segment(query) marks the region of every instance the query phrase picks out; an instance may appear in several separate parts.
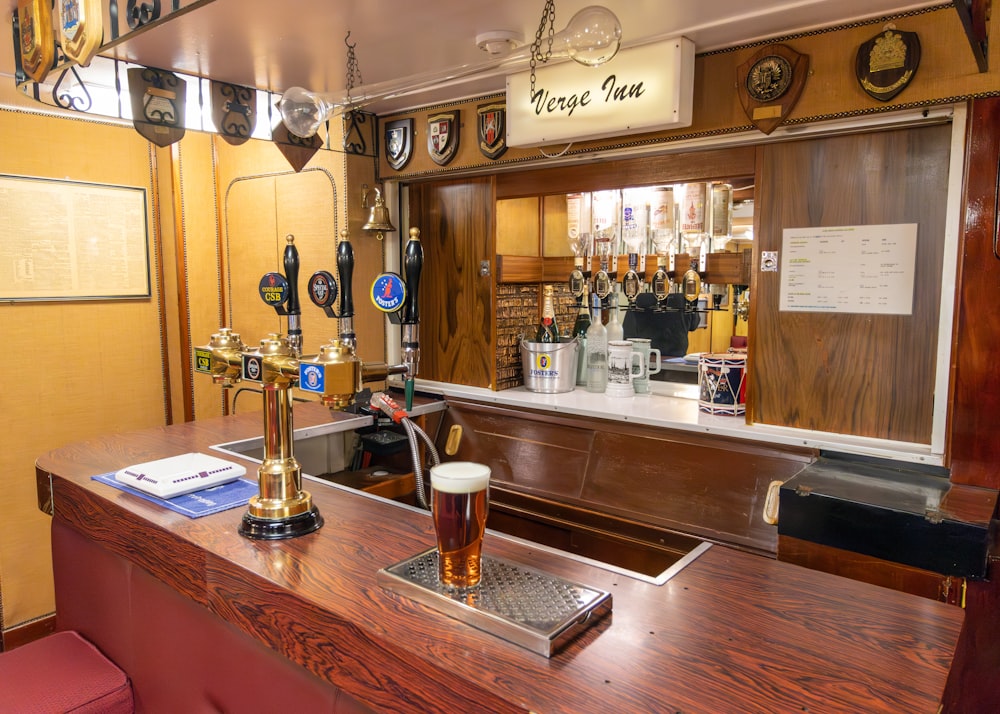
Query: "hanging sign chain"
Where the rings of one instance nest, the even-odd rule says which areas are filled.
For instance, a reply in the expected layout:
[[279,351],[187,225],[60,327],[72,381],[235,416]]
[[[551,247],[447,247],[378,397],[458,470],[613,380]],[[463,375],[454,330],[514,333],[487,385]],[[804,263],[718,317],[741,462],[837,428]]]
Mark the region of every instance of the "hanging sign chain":
[[[536,78],[535,74],[537,62],[546,63],[551,56],[555,30],[555,0],[547,0],[545,4],[534,42],[531,46],[530,69],[530,94],[534,96]],[[543,54],[541,48],[543,37],[546,33],[547,27],[547,49]]]
[[351,32],[348,31],[344,41],[347,48],[346,75],[346,82],[348,105],[350,105],[351,91],[355,86],[363,85],[363,81],[355,52],[356,43],[352,44],[348,42]]

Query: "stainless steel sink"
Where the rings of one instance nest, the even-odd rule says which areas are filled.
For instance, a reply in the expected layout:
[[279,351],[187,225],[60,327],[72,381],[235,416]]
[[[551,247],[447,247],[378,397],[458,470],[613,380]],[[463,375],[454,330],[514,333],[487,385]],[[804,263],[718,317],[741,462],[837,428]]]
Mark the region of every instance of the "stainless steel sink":
[[[303,478],[326,487],[345,490],[401,508],[426,513],[423,509],[362,490],[357,484],[330,479],[330,475],[347,471],[356,429],[372,425],[372,418],[365,416],[358,416],[321,425],[294,430],[294,454],[302,469]],[[524,538],[489,527],[488,537],[512,540],[534,549],[561,555],[567,558],[653,584],[662,585],[702,554],[711,544],[692,537],[677,536],[672,548],[658,554],[657,572],[641,572],[610,561],[606,558],[590,558],[586,556],[586,548],[573,552],[544,543],[545,538],[539,533],[536,539]],[[264,440],[261,436],[210,446],[217,453],[262,462],[264,454]],[[497,516],[503,507],[498,503]]]
[[[298,429],[293,432],[294,454],[305,476],[318,476],[322,474],[336,473],[346,469],[350,443],[355,438],[354,431],[372,424],[372,418],[368,416],[357,416],[325,424]],[[262,462],[264,457],[264,440],[262,436],[210,446],[212,450],[222,453]]]

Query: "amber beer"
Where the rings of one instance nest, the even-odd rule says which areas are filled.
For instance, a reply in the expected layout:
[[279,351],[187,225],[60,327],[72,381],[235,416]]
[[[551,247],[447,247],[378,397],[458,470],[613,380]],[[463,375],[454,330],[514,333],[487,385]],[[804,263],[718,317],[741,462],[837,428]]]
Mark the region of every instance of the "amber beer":
[[488,490],[490,471],[487,465],[471,462],[448,462],[431,468],[432,508],[439,553],[439,573],[442,584],[451,587],[471,587],[479,584],[481,577],[481,553],[488,508]]

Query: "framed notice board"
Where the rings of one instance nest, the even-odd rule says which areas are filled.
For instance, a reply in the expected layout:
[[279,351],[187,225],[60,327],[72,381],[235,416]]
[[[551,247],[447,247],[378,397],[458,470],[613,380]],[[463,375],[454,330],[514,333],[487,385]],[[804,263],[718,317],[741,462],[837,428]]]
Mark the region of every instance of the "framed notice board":
[[0,175],[0,301],[146,298],[150,297],[150,280],[146,192],[144,188],[97,184],[46,178]]

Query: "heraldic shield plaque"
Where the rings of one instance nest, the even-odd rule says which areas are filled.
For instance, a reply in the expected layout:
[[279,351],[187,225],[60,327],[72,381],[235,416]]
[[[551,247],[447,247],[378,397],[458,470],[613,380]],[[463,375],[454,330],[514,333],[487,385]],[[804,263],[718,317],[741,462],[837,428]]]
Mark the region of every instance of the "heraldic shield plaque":
[[386,160],[391,168],[398,171],[404,168],[408,163],[412,156],[414,119],[402,119],[386,122],[384,135]]
[[138,133],[157,146],[165,147],[181,139],[185,132],[184,120],[186,107],[186,82],[172,72],[154,68],[129,68],[127,73],[134,127]]
[[477,106],[477,128],[479,149],[483,156],[490,159],[496,159],[503,155],[507,149],[506,138],[506,101],[498,101]]
[[453,159],[457,152],[459,144],[460,112],[457,110],[433,114],[427,118],[428,127],[427,142],[428,151],[432,160],[439,165],[443,166],[447,164]]
[[809,55],[800,54],[785,44],[773,44],[764,47],[737,68],[737,89],[741,103],[750,121],[763,133],[769,134],[786,119],[799,99],[805,83],[809,65]]
[[213,80],[210,82],[212,102],[212,117],[216,127],[223,139],[231,145],[239,145],[246,142],[254,131],[256,120],[256,89]]
[[856,76],[863,90],[878,101],[888,101],[895,97],[910,83],[919,65],[921,49],[917,33],[897,31],[893,29],[885,29],[882,33],[864,43],[859,47],[856,59]]

